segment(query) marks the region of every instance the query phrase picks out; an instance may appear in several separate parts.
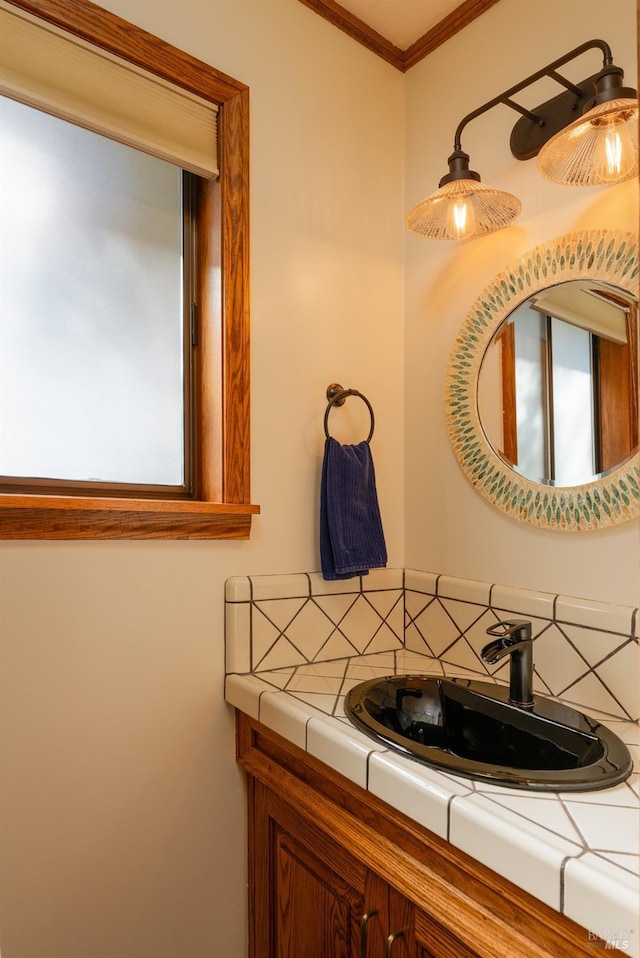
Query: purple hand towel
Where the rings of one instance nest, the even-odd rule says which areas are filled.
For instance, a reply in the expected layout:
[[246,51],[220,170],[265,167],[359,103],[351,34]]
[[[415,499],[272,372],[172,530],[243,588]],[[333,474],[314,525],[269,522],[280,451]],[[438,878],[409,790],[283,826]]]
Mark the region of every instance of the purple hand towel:
[[375,474],[369,443],[364,441],[356,445],[342,445],[330,436],[325,443],[321,484],[320,519],[320,552],[323,577],[328,580],[342,579],[368,574],[369,569],[385,567],[388,560],[376,489]]

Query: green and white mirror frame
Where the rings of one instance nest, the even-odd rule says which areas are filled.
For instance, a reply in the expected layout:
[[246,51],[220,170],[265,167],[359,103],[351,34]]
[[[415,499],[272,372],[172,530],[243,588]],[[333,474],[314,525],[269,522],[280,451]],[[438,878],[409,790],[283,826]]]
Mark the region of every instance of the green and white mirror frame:
[[486,499],[509,516],[536,527],[564,531],[593,530],[632,520],[640,515],[640,454],[637,449],[624,463],[604,476],[581,485],[566,487],[537,483],[518,474],[489,444],[480,421],[477,402],[478,376],[485,352],[496,330],[515,308],[533,294],[556,283],[577,279],[596,279],[624,289],[638,298],[638,239],[634,234],[617,231],[596,230],[571,233],[533,248],[496,276],[475,301],[459,332],[449,359],[445,389],[445,406],[448,429],[454,451],[467,478]]

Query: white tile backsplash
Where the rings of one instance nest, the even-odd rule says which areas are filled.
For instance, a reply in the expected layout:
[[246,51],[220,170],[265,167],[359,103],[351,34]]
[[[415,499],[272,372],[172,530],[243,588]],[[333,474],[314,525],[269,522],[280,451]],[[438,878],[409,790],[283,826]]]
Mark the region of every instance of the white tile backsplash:
[[[310,586],[311,594],[315,596],[340,594],[343,593],[351,593],[359,591],[361,587],[362,578],[358,577],[342,580],[325,580],[321,573],[309,573],[308,577]],[[364,579],[369,578],[365,576]]]
[[414,570],[404,570],[404,586],[406,591],[416,591],[414,592],[435,596],[437,593],[438,574],[430,573]]
[[226,601],[225,610],[225,624],[226,636],[233,636],[234,640],[226,642],[225,652],[226,658],[226,671],[234,673],[250,672],[252,667],[249,636],[251,632],[251,625],[250,621],[251,609],[249,602],[239,603]]
[[487,640],[486,629],[498,620],[515,616],[531,619],[534,638],[535,690],[540,694],[553,694],[579,707],[597,709],[613,717],[637,720],[639,715],[637,609],[424,572],[417,570],[383,569],[358,578],[326,582],[318,572],[230,578],[226,585],[227,670],[234,672],[266,670],[369,653],[407,649],[442,660],[450,674],[455,671],[507,679],[508,663],[489,668],[481,661],[480,652]]
[[448,576],[439,576],[437,586],[437,593],[440,598],[457,599],[486,606],[489,602],[491,587],[488,583]]
[[310,593],[310,586],[309,577],[305,574],[291,574],[287,575],[251,576],[252,600],[298,597],[307,597]]
[[530,617],[532,616],[550,619],[554,618],[554,606],[555,596],[551,594],[517,589],[499,585],[493,585],[491,593],[491,605],[496,612],[517,612],[518,615]]
[[556,619],[560,622],[568,622],[586,626],[596,629],[630,635],[632,628],[633,608],[562,596],[558,596],[556,604]]
[[361,578],[363,592],[389,590],[402,590],[404,586],[404,570],[400,569],[387,568],[385,569],[371,570],[368,575]]
[[225,598],[227,602],[246,602],[251,600],[251,586],[250,579],[245,576],[235,576],[227,579],[225,585]]
[[597,674],[606,687],[614,692],[628,713],[634,717],[639,715],[639,682],[638,659],[638,642],[631,638],[628,642],[610,656],[599,663],[597,667]]

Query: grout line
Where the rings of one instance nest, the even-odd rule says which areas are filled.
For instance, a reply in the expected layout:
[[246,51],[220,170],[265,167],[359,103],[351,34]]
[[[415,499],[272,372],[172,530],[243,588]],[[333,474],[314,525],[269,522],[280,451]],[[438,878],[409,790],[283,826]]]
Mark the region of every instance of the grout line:
[[454,801],[458,798],[463,798],[466,796],[455,795],[451,795],[447,801],[447,811],[446,834],[446,841],[451,843],[450,833],[451,835],[451,821],[453,806]]
[[570,859],[570,856],[566,856],[561,863],[559,877],[559,910],[561,914],[564,914],[565,906],[565,869],[567,864]]

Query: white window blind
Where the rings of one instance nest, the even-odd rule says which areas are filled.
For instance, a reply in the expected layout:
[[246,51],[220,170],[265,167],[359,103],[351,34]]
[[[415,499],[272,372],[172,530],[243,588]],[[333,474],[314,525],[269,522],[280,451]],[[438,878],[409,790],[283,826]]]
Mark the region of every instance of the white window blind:
[[216,105],[73,36],[0,1],[0,93],[165,160],[203,177],[212,178],[218,174],[216,139],[217,111]]

